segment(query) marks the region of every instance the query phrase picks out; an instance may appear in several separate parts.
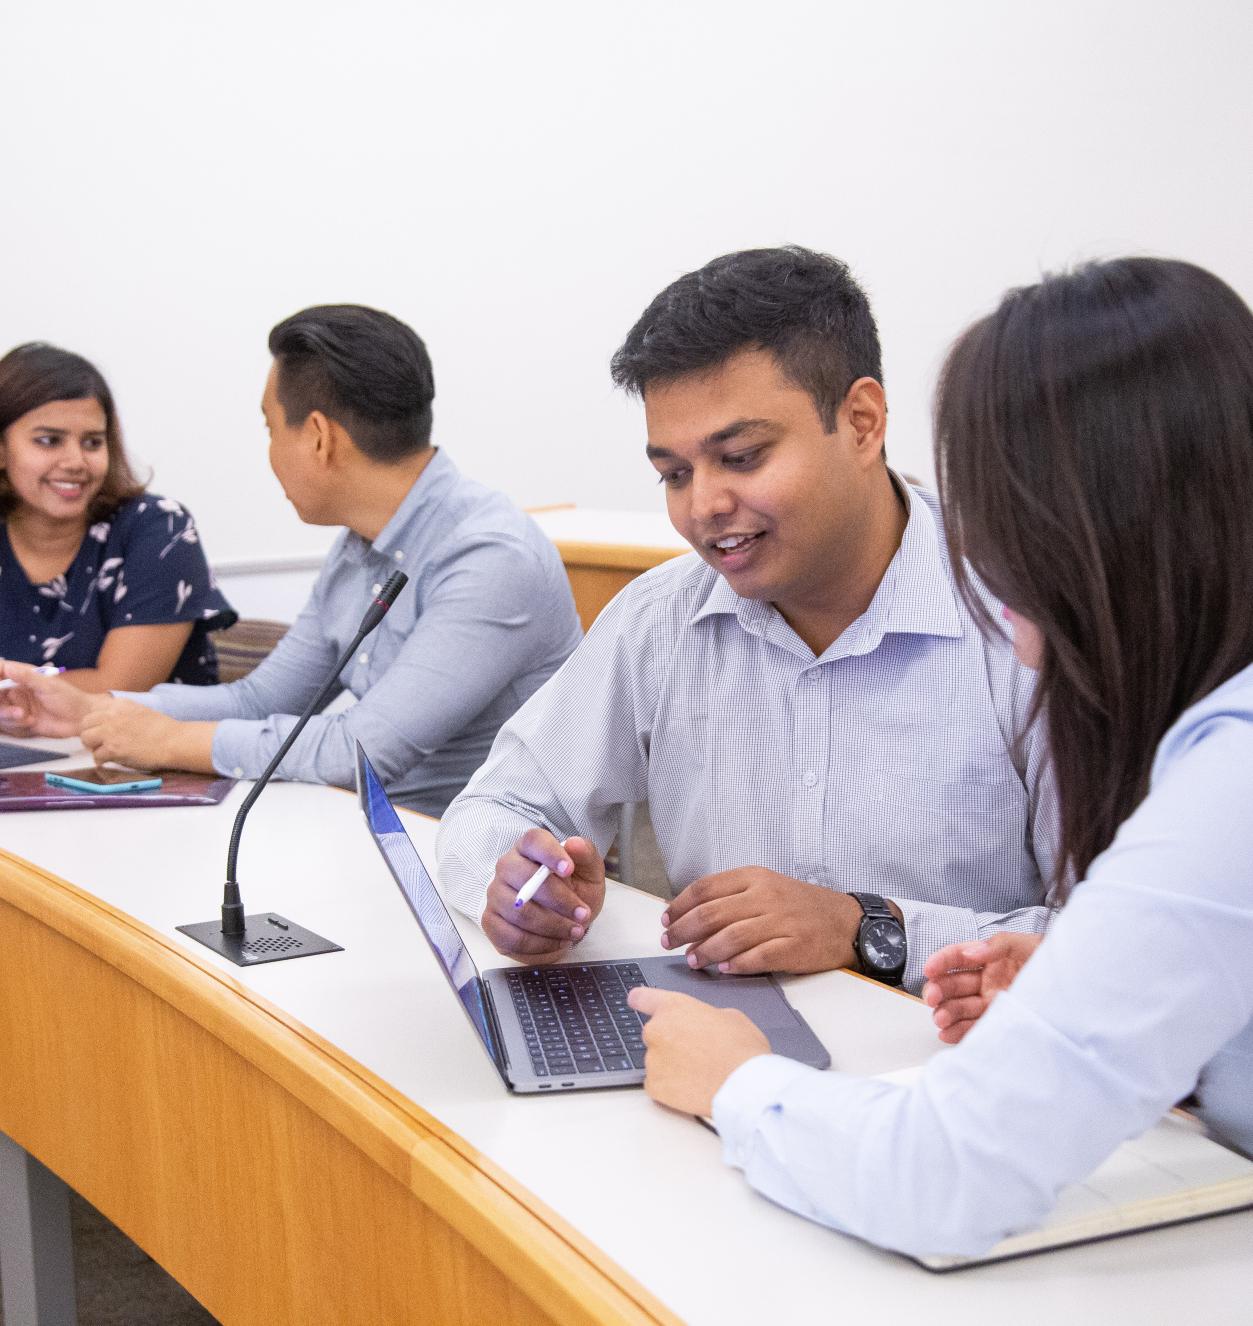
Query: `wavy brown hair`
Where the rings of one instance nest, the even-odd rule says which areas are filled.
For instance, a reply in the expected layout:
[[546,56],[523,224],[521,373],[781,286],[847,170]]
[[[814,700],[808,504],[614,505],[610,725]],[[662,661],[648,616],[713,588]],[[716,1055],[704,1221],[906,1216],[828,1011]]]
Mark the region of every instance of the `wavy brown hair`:
[[[1156,747],[1181,713],[1253,661],[1253,313],[1230,287],[1202,268],[1178,261],[1133,258],[1095,263],[1008,293],[995,312],[970,328],[950,351],[935,401],[937,467],[948,540],[959,575],[963,556],[995,595],[1038,626],[1045,641],[1035,708],[1044,710],[1062,811],[1057,877],[1080,879],[1147,792]],[[962,594],[986,630],[1001,630],[964,576]]]
[[[145,489],[133,471],[123,443],[119,421],[110,389],[100,372],[85,358],[45,343],[33,342],[18,346],[0,359],[0,437],[17,419],[53,401],[95,399],[105,413],[108,466],[103,485],[88,509],[88,525],[107,518],[124,502],[140,494]],[[21,503],[4,470],[0,468],[0,518],[7,518]]]

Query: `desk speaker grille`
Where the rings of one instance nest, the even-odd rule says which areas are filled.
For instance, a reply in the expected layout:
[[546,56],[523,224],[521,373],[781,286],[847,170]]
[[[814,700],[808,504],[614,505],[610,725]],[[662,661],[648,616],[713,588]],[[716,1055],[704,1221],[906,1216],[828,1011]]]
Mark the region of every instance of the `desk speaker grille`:
[[241,947],[243,952],[250,954],[257,954],[281,952],[286,952],[304,947],[299,939],[288,936],[276,936],[246,941]]

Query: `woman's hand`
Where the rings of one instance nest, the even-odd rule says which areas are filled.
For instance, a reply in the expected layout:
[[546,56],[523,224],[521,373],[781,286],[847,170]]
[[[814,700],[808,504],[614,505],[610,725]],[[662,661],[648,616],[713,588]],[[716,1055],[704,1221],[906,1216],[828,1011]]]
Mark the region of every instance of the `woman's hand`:
[[923,966],[927,980],[922,993],[923,1001],[934,1009],[933,1016],[941,1040],[950,1044],[958,1043],[989,1006],[995,995],[1009,986],[1043,939],[1043,935],[1000,932],[987,941],[950,945],[934,953]]
[[765,1035],[740,1010],[715,1008],[687,995],[640,986],[632,989],[627,999],[632,1008],[648,1017],[642,1032],[646,1050],[644,1088],[653,1099],[676,1110],[703,1117],[711,1117],[714,1096],[733,1071],[749,1059],[771,1051]]
[[0,692],[0,730],[15,736],[71,737],[79,735],[81,725],[87,714],[105,700],[83,693],[61,676],[42,673],[35,665],[8,660],[0,660],[0,676],[17,684]]

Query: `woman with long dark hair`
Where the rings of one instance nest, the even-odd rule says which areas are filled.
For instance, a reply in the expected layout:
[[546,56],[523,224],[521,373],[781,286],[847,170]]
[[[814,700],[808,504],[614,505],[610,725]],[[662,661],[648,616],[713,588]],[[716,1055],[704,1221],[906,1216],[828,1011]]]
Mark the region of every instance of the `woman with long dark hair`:
[[1007,937],[934,955],[927,968],[939,1024],[961,1047],[935,1057],[912,1087],[817,1072],[767,1054],[763,1037],[739,1015],[657,991],[634,991],[631,1002],[652,1016],[646,1030],[649,1093],[678,1109],[713,1114],[730,1160],[764,1193],[812,1218],[906,1252],[973,1254],[1042,1220],[1060,1192],[1184,1098],[1220,1140],[1253,1154],[1253,506],[1253,313],[1223,281],[1188,263],[1128,258],[1095,264],[1014,292],[955,344],[941,378],[936,409],[938,470],[946,528],[966,600],[991,631],[999,629],[979,581],[1006,604],[1020,658],[1039,669],[1039,700],[1050,735],[1061,808],[1060,890],[1066,902],[1043,942]]
[[85,691],[142,690],[167,680],[209,684],[217,680],[216,658],[207,632],[230,625],[237,617],[213,582],[193,518],[178,502],[143,491],[126,455],[112,395],[100,372],[84,358],[46,344],[30,342],[0,357],[0,657],[65,669],[69,680]]

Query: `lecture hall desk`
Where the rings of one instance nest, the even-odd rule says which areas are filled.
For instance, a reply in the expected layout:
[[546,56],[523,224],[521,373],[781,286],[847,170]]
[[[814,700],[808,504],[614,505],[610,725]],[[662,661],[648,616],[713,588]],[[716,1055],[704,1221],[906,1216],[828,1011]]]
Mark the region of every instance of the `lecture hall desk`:
[[[258,803],[241,844],[240,877],[249,911],[276,910],[343,944],[345,952],[239,970],[176,932],[174,926],[216,915],[228,832],[242,786],[219,808],[3,815],[0,863],[0,1132],[9,1135],[0,1174],[8,1256],[33,1238],[44,1267],[58,1268],[58,1186],[28,1152],[100,1208],[225,1323],[697,1323],[864,1321],[1064,1323],[1247,1322],[1253,1318],[1253,1214],[1247,1213],[944,1277],[795,1217],[759,1197],[721,1161],[717,1139],[694,1122],[652,1105],[638,1089],[512,1099],[482,1053],[365,830],[352,795],[333,789],[278,783]],[[936,1049],[925,1010],[910,998],[843,972],[788,981],[789,994],[828,1046],[838,1067],[873,1073],[921,1061]],[[657,952],[659,899],[618,885],[580,952],[593,959]],[[33,1228],[15,1228],[15,1198],[33,1173],[44,1175]],[[406,815],[412,837],[429,854],[436,825]],[[494,961],[485,940],[469,925],[462,927],[481,965]]]

